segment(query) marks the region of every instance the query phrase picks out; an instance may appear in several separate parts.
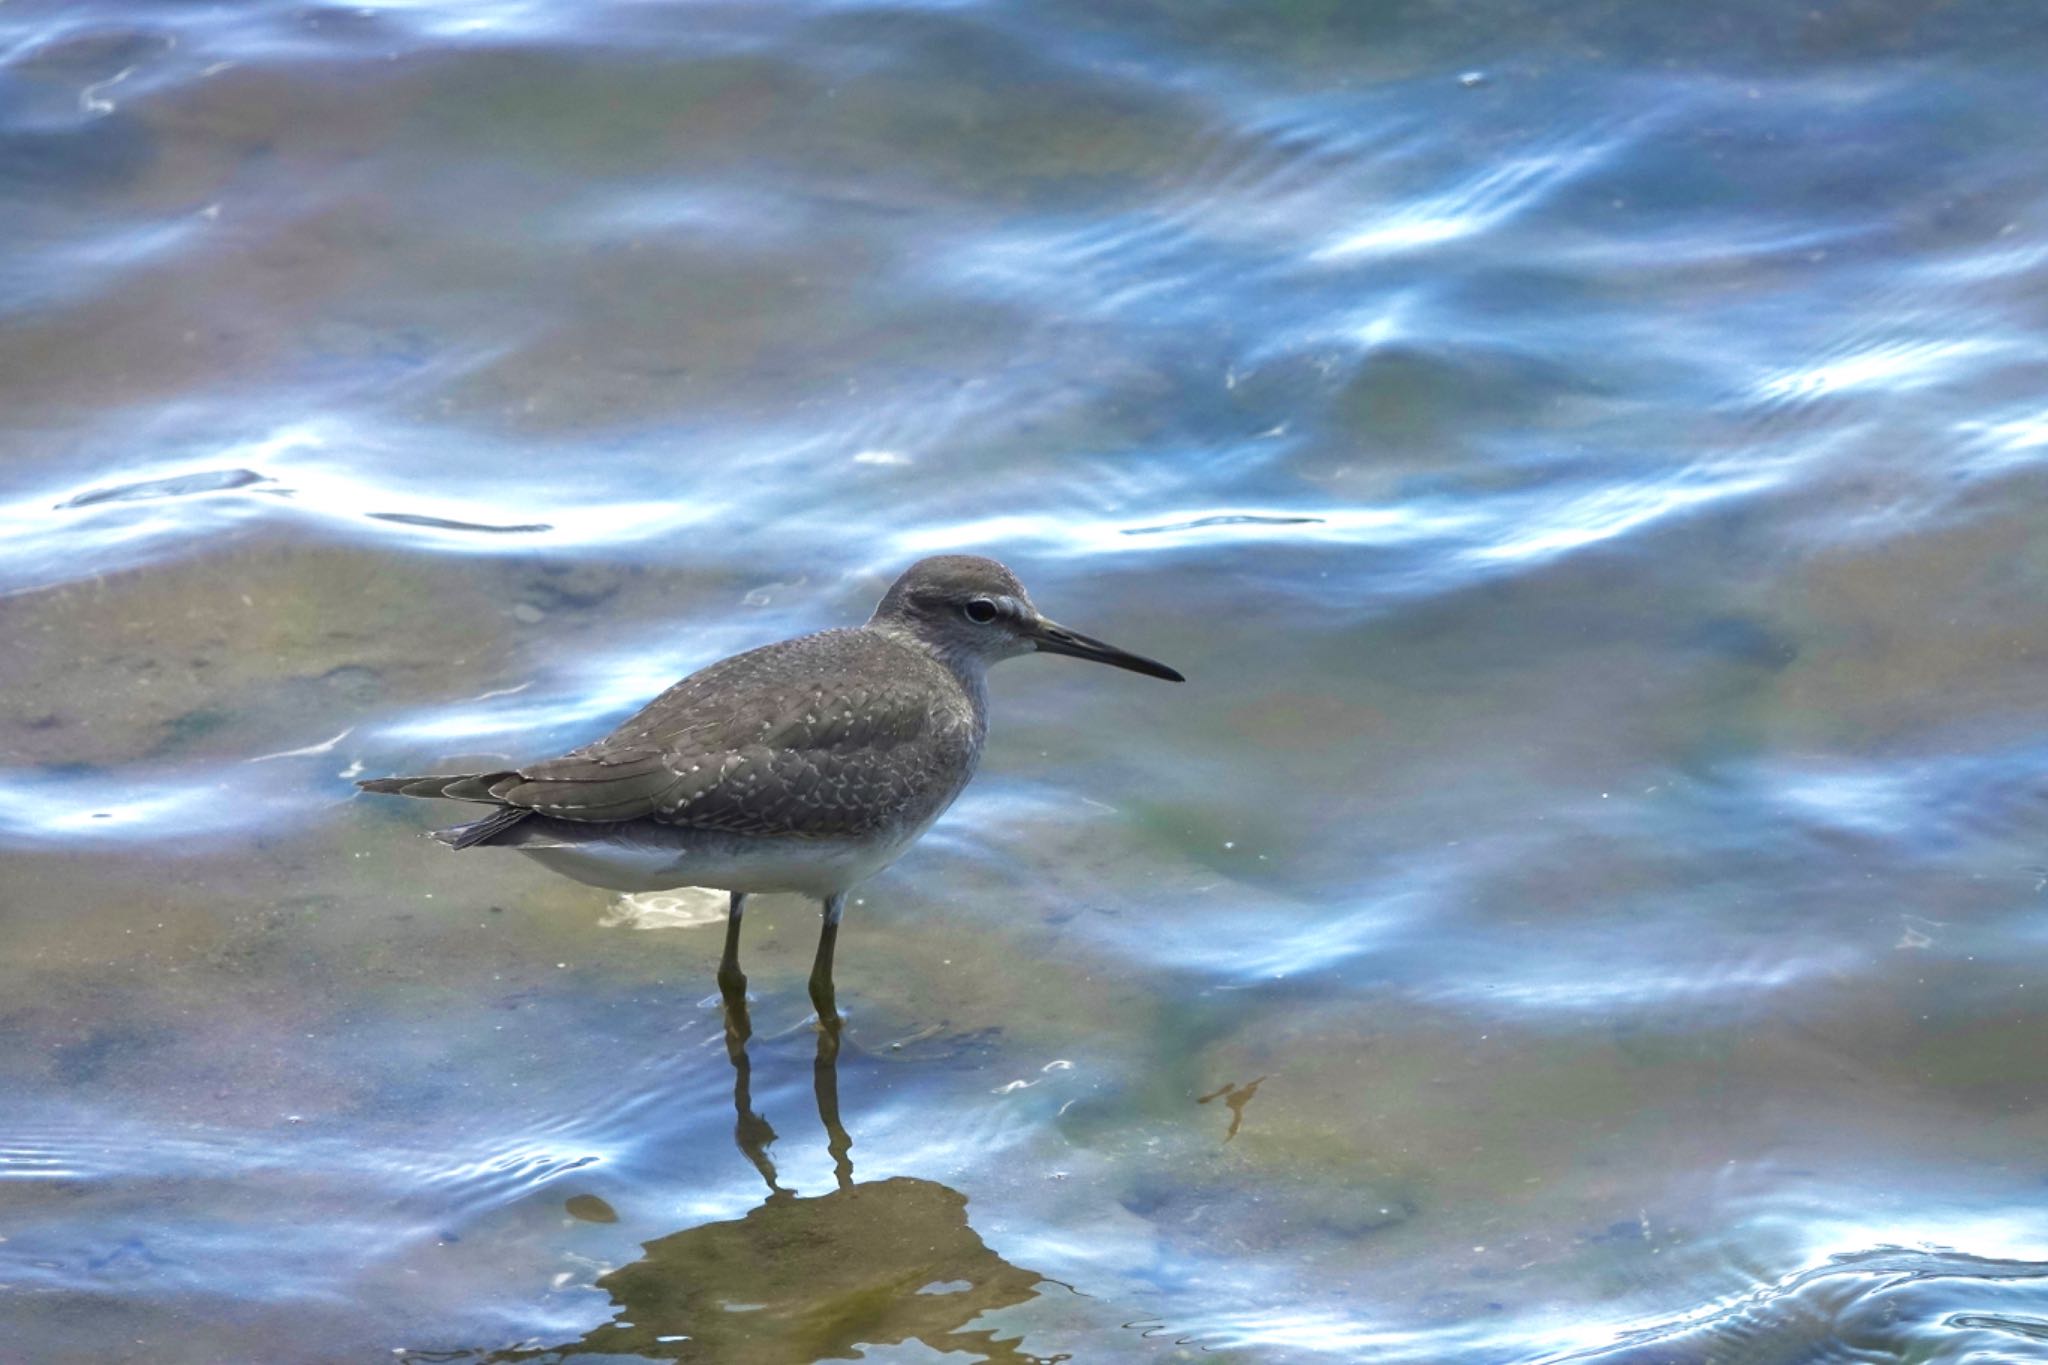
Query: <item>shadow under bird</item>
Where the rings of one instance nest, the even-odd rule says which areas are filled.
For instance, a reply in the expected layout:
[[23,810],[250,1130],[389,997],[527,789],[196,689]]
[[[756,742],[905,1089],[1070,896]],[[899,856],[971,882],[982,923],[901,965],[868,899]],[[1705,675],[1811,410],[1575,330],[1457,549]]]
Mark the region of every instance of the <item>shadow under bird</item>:
[[831,972],[837,929],[849,889],[892,863],[949,807],[975,773],[987,732],[987,670],[995,662],[1033,652],[1069,655],[1176,682],[1184,678],[1170,667],[1060,626],[1042,615],[1012,572],[991,558],[949,554],[920,560],[894,581],[867,624],[801,636],[729,657],[679,681],[607,736],[555,759],[489,773],[373,779],[358,784],[367,791],[473,802],[495,807],[486,817],[433,835],[453,848],[512,846],[576,880],[621,890],[715,887],[732,893],[719,983],[729,996],[745,987],[737,946],[746,895],[794,891],[823,901],[823,923],[809,986],[821,1018],[836,1019]]

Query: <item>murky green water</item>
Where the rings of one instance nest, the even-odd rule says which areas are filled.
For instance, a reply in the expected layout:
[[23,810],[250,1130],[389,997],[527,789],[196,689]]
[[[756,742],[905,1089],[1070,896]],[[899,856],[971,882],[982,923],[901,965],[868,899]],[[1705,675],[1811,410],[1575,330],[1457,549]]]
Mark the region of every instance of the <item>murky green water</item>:
[[[350,8],[16,3],[0,13],[0,1359],[58,1363],[576,1360],[1978,1362],[2048,1357],[2048,997],[2042,659],[2048,179],[2038,154],[2045,30],[2029,6],[989,5],[390,3]],[[730,1047],[713,982],[723,907],[692,895],[621,900],[502,853],[451,854],[419,838],[429,810],[355,795],[353,777],[549,755],[598,735],[673,678],[737,648],[864,617],[897,569],[942,548],[1000,555],[1053,616],[1184,668],[1180,689],[1052,658],[1004,665],[983,775],[918,849],[859,893],[838,948],[844,1046],[822,1053],[805,993],[816,907],[765,897],[748,911],[753,1038]]]

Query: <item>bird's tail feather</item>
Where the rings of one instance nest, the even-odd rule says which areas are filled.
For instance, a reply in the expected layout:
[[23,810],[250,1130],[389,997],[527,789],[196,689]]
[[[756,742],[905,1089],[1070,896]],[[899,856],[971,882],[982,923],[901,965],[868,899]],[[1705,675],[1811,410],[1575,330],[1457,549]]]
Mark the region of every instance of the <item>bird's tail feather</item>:
[[503,807],[482,819],[462,825],[432,832],[431,837],[453,849],[460,850],[492,842],[497,836],[521,822],[534,813],[530,809],[515,807]]
[[368,792],[424,798],[441,798],[497,804],[498,799],[490,789],[494,783],[517,775],[508,771],[482,774],[407,776],[361,780],[355,785]]
[[358,787],[369,792],[425,798],[440,798],[498,804],[498,808],[483,818],[466,824],[432,832],[432,837],[454,849],[464,849],[490,842],[535,812],[527,808],[502,805],[491,789],[495,783],[518,776],[510,771],[480,774],[390,777],[358,781]]

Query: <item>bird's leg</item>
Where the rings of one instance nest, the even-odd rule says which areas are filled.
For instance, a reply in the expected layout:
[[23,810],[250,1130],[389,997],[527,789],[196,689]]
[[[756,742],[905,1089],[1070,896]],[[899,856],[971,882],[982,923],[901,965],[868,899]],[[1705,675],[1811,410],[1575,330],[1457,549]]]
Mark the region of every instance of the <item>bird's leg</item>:
[[741,1013],[744,1014],[744,1000],[747,980],[739,965],[738,952],[746,894],[735,890],[730,896],[730,905],[723,954],[717,975],[718,984],[729,1005],[737,998]]
[[839,924],[845,904],[845,893],[841,892],[828,897],[823,901],[823,922],[809,985],[810,996],[822,1024],[835,1028],[840,1021],[836,1006],[832,977],[834,951]]
[[828,1135],[828,1152],[834,1159],[835,1178],[840,1189],[852,1186],[853,1166],[850,1156],[852,1140],[843,1125],[840,1115],[836,1069],[841,1037],[840,1022],[835,1015],[827,1022],[822,1016],[814,1065],[814,1093],[821,1121]]
[[736,1049],[743,1049],[752,1032],[750,1014],[742,979],[737,988],[729,988],[721,979],[722,1014],[726,1041],[729,1054]]

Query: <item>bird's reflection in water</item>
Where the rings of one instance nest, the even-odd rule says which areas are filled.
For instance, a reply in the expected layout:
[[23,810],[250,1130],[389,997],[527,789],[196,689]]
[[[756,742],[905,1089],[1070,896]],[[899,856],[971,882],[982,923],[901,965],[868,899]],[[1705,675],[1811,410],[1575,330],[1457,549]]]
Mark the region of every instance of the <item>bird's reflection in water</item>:
[[839,1116],[838,1085],[839,1027],[820,1026],[814,1072],[816,1103],[835,1165],[836,1190],[804,1197],[780,1185],[769,1149],[777,1134],[751,1104],[750,1022],[742,995],[725,997],[726,1042],[733,1069],[736,1144],[769,1187],[767,1200],[739,1219],[700,1225],[645,1244],[643,1257],[596,1280],[618,1307],[614,1318],[568,1346],[513,1349],[486,1357],[491,1361],[572,1360],[591,1355],[746,1365],[860,1358],[861,1348],[919,1341],[933,1350],[1017,1365],[1048,1365],[993,1330],[970,1327],[979,1314],[1036,1298],[1042,1276],[1006,1263],[967,1224],[965,1196],[939,1183],[905,1176],[859,1183],[853,1178],[852,1142]]

